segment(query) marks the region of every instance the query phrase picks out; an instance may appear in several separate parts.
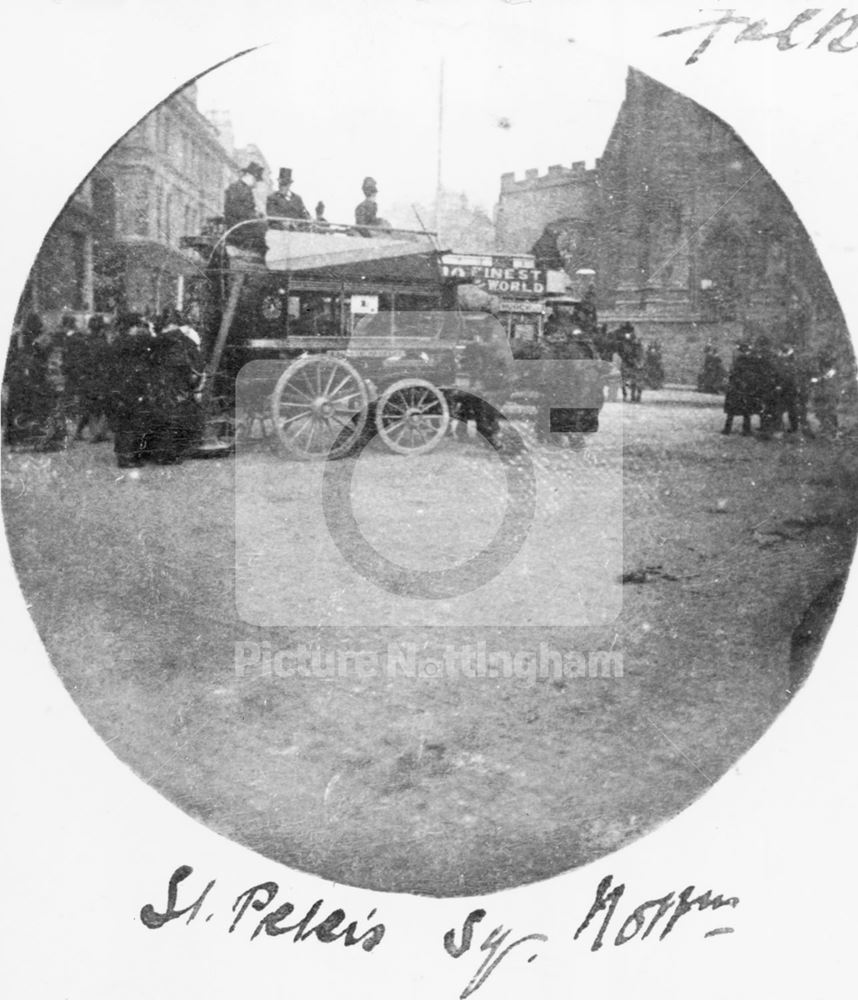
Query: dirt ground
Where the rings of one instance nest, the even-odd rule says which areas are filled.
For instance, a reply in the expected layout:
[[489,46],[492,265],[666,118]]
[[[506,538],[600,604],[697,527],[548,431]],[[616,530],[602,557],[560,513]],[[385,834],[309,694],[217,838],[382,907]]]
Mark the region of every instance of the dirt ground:
[[[373,888],[443,895],[481,893],[543,878],[592,860],[664,822],[700,795],[759,738],[786,702],[790,634],[816,593],[851,563],[856,523],[858,467],[851,433],[837,441],[721,437],[720,398],[669,390],[647,394],[642,405],[605,404],[601,430],[579,450],[531,447],[537,516],[528,543],[484,589],[427,603],[387,592],[346,564],[319,509],[319,468],[283,460],[257,445],[233,459],[144,468],[137,480],[115,468],[110,444],[78,443],[58,454],[5,453],[3,484],[6,528],[19,577],[41,637],[70,695],[113,751],[147,782],[209,827],[274,859],[337,881]],[[378,551],[412,569],[439,572],[479,553],[504,521],[504,465],[480,441],[446,442],[431,455],[403,459],[370,447],[351,469],[355,522]],[[621,653],[622,676],[473,676],[441,667],[448,647],[476,649],[481,641],[489,651],[554,650]],[[380,657],[392,646],[417,650],[418,676],[388,669],[285,673],[252,661],[256,651]]]

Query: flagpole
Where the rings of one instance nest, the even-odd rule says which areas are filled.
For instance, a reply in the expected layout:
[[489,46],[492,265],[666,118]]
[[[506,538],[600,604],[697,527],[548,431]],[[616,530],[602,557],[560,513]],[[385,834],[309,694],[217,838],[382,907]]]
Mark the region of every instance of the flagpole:
[[441,207],[442,177],[442,153],[444,98],[444,75],[445,63],[443,57],[440,62],[439,75],[438,120],[437,155],[437,166],[435,212],[435,230],[440,244],[441,234],[440,229]]

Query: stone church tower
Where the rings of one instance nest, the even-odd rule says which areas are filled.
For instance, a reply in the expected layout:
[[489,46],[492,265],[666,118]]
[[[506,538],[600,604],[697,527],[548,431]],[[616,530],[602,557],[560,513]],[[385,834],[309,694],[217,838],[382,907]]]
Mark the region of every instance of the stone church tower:
[[[538,250],[549,255],[555,247],[568,268],[576,255],[563,251],[575,245],[593,257],[600,318],[610,324],[630,320],[644,339],[661,341],[669,380],[693,383],[706,343],[712,342],[728,364],[736,340],[765,335],[777,343],[787,340],[810,348],[843,340],[845,329],[839,307],[809,237],[777,184],[728,125],[694,102],[636,70],[630,69],[623,103],[581,208],[571,220],[567,199],[557,199],[554,216],[540,203],[540,221],[545,228]],[[515,186],[504,176],[498,214],[511,218],[503,203]],[[532,232],[522,227],[523,238]]]

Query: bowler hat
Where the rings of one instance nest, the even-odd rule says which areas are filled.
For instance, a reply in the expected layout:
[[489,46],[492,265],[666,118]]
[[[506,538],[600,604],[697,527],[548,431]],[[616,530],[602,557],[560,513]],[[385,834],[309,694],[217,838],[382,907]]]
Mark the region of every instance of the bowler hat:
[[242,173],[253,175],[256,179],[258,181],[262,179],[264,175],[264,168],[253,160],[243,169]]
[[279,171],[279,184],[292,184],[292,172],[291,168],[281,167]]

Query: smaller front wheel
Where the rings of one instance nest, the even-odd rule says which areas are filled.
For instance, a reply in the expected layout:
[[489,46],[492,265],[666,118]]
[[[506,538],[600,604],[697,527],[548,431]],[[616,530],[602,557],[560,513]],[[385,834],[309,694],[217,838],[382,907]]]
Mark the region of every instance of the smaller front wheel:
[[375,423],[378,433],[388,448],[399,454],[419,454],[431,451],[444,436],[449,426],[450,416],[448,405],[443,391],[428,381],[417,379],[405,379],[394,383],[385,390],[377,402],[375,413]]

